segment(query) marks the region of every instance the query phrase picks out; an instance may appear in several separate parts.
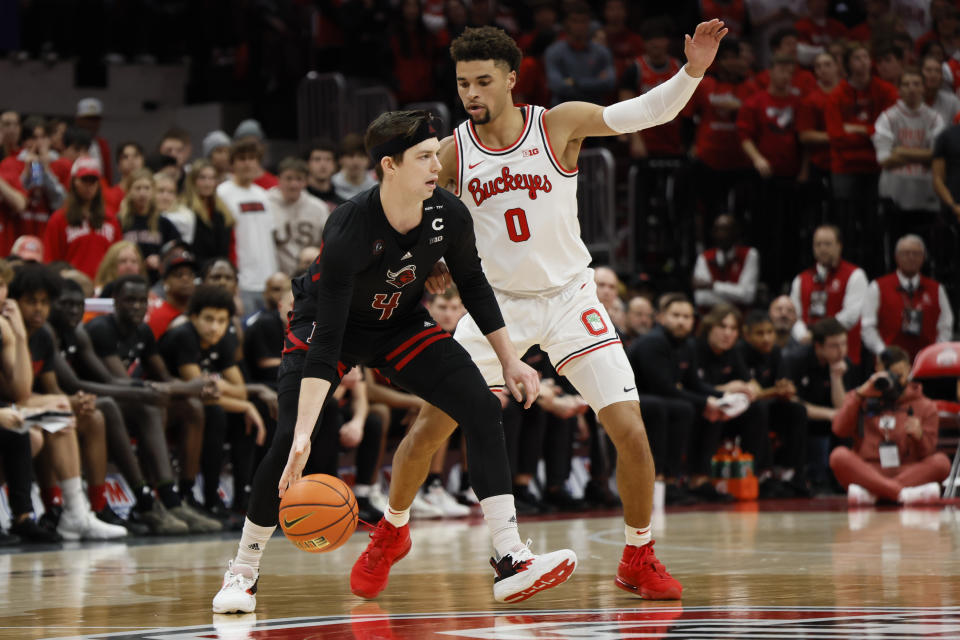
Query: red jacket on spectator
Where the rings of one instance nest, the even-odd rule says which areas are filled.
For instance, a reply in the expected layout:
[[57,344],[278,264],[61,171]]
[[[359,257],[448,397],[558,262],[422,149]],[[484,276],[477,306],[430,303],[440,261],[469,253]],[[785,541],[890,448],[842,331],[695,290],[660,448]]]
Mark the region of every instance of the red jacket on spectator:
[[[791,80],[791,93],[802,98],[818,88],[818,85],[815,77],[811,72],[796,65]],[[754,76],[754,80],[758,86],[764,89],[768,89],[770,80],[769,71],[765,69]]]
[[[20,216],[11,206],[7,201],[0,196],[0,257],[8,256],[18,235],[18,231]],[[13,188],[20,192],[25,194],[18,175],[4,171],[0,171],[0,177]]]
[[[31,235],[43,238],[46,226],[52,211],[50,203],[44,192],[43,186],[33,185],[28,189],[23,188],[22,180],[20,184],[20,189],[25,193],[27,202],[24,210],[17,217],[14,226],[15,237],[23,235]],[[12,156],[4,159],[0,164],[0,175],[11,175],[22,176],[27,164],[16,157]]]
[[167,330],[171,322],[177,317],[183,313],[183,310],[178,309],[165,300],[161,300],[159,306],[151,308],[145,320],[158,341]]
[[784,96],[773,96],[766,90],[762,90],[747,99],[739,111],[737,119],[737,129],[740,141],[749,139],[753,141],[761,155],[765,157],[770,164],[773,174],[782,177],[796,176],[800,167],[800,154],[796,135],[797,131],[796,118],[800,103],[800,98],[794,95]]
[[[886,345],[896,345],[907,351],[912,361],[923,348],[937,342],[938,334],[937,324],[940,317],[939,283],[933,279],[920,275],[918,288],[910,295],[902,289],[897,273],[894,272],[881,277],[876,280],[880,295],[877,313],[877,332]],[[911,309],[919,309],[923,315],[921,336],[909,335],[903,332],[903,312],[909,301]]]
[[279,184],[278,178],[273,174],[265,170],[258,178],[253,180],[253,183],[267,190]]
[[[829,95],[818,86],[802,99],[797,116],[797,132],[812,131],[826,132],[825,110]],[[810,163],[823,171],[831,171],[830,145],[820,145],[815,147],[807,147]]]
[[731,109],[724,106],[717,106],[718,101],[734,98],[742,103],[758,90],[755,83],[748,79],[736,84],[722,82],[711,76],[705,76],[682,113],[689,118],[699,113],[700,121],[697,128],[695,145],[697,157],[710,168],[721,170],[743,169],[750,166],[749,160],[741,148],[736,125],[738,109]]
[[[880,172],[876,159],[876,153],[871,140],[876,120],[883,111],[895,104],[899,97],[897,89],[889,83],[876,77],[871,77],[870,83],[866,89],[862,91],[855,88],[846,80],[842,80],[829,96],[825,113],[828,134],[830,138],[831,158],[831,168],[834,173],[844,174],[875,173]],[[844,128],[845,124],[865,126],[867,133],[847,133]]]
[[[935,402],[923,396],[922,389],[919,383],[911,382],[896,402],[896,410],[888,413],[896,418],[896,425],[890,436],[890,441],[897,444],[900,465],[919,462],[936,452],[938,432],[938,415]],[[879,421],[885,412],[863,416],[863,434],[859,433],[860,417],[864,402],[854,389],[847,393],[843,404],[834,417],[832,428],[834,434],[842,438],[854,438],[853,451],[863,460],[874,463],[880,463],[879,446],[885,439],[879,427]],[[907,435],[905,422],[911,415],[919,419],[922,426],[923,435],[919,440]]]
[[812,19],[808,17],[796,21],[793,28],[798,32],[799,36],[798,41],[817,46],[821,46],[825,47],[836,40],[848,37],[848,31],[845,25],[839,21],[835,19],[827,17],[822,24],[816,22]]
[[48,222],[44,238],[44,256],[46,262],[65,261],[94,279],[101,261],[110,245],[122,239],[122,230],[116,218],[111,215],[107,215],[102,226],[96,230],[92,229],[86,220],[81,226],[72,226],[68,225],[64,209],[60,209],[53,214]]
[[[681,66],[678,60],[670,58],[665,70],[660,73],[651,67],[643,56],[638,56],[626,70],[623,78],[622,89],[631,91],[638,95],[644,94],[666,81],[678,72]],[[685,154],[682,139],[682,124],[680,120],[675,118],[669,122],[650,128],[642,130],[641,135],[649,156],[677,156]],[[631,86],[626,85],[629,79]]]
[[715,0],[700,0],[702,19],[706,21],[716,18],[724,22],[724,26],[728,29],[731,37],[741,37],[747,20],[746,4],[744,0],[719,1]]
[[[800,284],[801,319],[809,327],[819,320],[825,317],[832,317],[842,310],[848,280],[859,267],[842,259],[836,269],[830,272],[824,282],[819,281],[816,267],[809,268],[799,274]],[[858,321],[847,333],[848,356],[852,362],[859,364],[861,351],[860,322]],[[825,316],[812,316],[810,312],[812,296],[814,292],[826,292]]]

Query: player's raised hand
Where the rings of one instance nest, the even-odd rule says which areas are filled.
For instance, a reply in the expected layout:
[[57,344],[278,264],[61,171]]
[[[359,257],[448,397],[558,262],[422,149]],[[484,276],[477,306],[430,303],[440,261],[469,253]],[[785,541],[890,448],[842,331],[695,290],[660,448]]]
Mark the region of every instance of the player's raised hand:
[[698,77],[702,76],[713,61],[716,55],[720,41],[729,31],[719,19],[714,19],[707,22],[703,22],[698,25],[692,38],[689,34],[685,35],[684,53],[687,59],[687,71],[691,76]]
[[303,470],[310,454],[311,444],[309,435],[303,436],[295,435],[292,443],[288,461],[281,476],[278,487],[279,493],[279,497],[282,498],[287,489],[301,479]]
[[513,358],[503,365],[503,371],[506,387],[515,399],[519,402],[523,402],[525,410],[531,407],[539,395],[540,379],[537,372],[518,358]]

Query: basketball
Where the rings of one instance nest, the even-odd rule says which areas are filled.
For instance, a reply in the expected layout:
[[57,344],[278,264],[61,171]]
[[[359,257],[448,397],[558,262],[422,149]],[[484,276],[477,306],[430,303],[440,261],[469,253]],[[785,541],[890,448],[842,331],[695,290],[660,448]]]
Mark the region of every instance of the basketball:
[[351,489],[341,479],[325,474],[312,474],[304,477],[285,492],[279,509],[279,523],[287,538],[300,549],[312,553],[322,553],[332,551],[346,542],[354,531],[358,521],[357,501]]

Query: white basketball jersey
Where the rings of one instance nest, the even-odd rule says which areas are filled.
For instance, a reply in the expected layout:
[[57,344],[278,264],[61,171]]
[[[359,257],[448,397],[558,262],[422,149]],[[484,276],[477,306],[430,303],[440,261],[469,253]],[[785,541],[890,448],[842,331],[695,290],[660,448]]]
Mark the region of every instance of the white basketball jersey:
[[492,149],[482,144],[470,119],[459,125],[455,132],[457,155],[457,183],[454,192],[467,206],[473,217],[478,251],[488,280],[498,290],[522,294],[536,294],[565,285],[584,271],[591,261],[590,253],[581,239],[577,210],[577,171],[564,170],[550,145],[543,123],[544,107],[526,105],[524,128],[518,140],[505,149]]

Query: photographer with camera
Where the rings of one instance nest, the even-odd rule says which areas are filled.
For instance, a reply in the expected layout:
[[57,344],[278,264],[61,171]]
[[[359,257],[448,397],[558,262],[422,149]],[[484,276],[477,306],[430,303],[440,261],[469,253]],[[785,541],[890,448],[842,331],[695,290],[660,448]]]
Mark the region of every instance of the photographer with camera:
[[940,496],[940,483],[949,474],[950,460],[942,453],[936,451],[938,432],[938,416],[934,402],[923,396],[921,385],[910,380],[910,358],[904,350],[896,346],[885,349],[880,355],[877,370],[864,384],[847,394],[842,406],[833,419],[832,431],[837,437],[854,438],[854,448],[838,447],[830,454],[830,466],[839,482],[848,488],[848,503],[852,505],[874,504],[878,498],[907,505],[937,501]]

